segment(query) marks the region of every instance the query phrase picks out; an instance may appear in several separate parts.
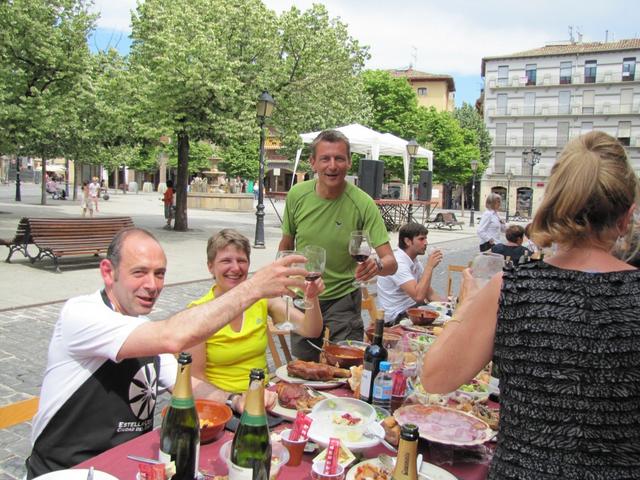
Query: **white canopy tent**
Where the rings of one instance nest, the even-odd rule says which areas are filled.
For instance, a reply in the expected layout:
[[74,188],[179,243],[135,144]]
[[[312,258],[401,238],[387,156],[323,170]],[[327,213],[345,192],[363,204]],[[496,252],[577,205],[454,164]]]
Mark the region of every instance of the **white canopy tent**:
[[[378,160],[380,155],[395,156],[400,156],[403,158],[405,191],[408,191],[409,163],[410,160],[408,155],[406,145],[409,142],[398,137],[388,133],[381,133],[359,124],[351,124],[334,129],[339,131],[345,135],[349,140],[352,152],[359,153],[366,155],[368,159]],[[433,152],[425,148],[420,147],[415,157],[428,158],[429,170],[433,171]],[[302,141],[309,145],[322,132],[319,131],[300,134]],[[301,155],[301,149],[297,151],[294,167],[294,179]]]

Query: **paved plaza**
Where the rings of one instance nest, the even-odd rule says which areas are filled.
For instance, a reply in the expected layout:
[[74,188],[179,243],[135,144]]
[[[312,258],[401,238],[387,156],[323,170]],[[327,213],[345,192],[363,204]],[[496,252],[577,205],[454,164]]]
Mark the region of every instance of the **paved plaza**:
[[[32,264],[19,253],[13,256],[11,264],[0,261],[0,406],[39,394],[51,332],[64,301],[72,296],[93,292],[102,286],[97,266],[99,260],[83,257],[64,259],[61,263],[62,273],[55,273],[50,260]],[[162,319],[182,309],[192,300],[202,295],[212,284],[206,267],[205,243],[211,234],[223,228],[235,228],[253,241],[256,215],[252,212],[232,212],[189,210],[189,232],[164,231],[163,206],[158,193],[112,193],[109,201],[101,201],[97,215],[127,215],[132,217],[135,224],[154,233],[167,253],[168,265],[165,287],[152,314],[151,319]],[[79,217],[81,213],[79,201],[48,200],[47,206],[40,205],[39,186],[25,184],[22,193],[22,202],[14,202],[15,186],[0,185],[0,238],[13,238],[20,217]],[[447,281],[446,264],[467,264],[477,251],[475,229],[466,226],[461,230],[430,230],[429,242],[444,249],[444,265],[439,266],[434,277],[434,288],[445,294]],[[30,421],[8,429],[0,430],[0,480],[16,480],[24,474],[23,463],[30,450]],[[267,201],[265,223],[265,249],[252,249],[252,272],[274,259],[280,237],[280,223],[276,210],[282,214],[283,201],[272,204]],[[392,247],[397,245],[397,234],[391,234]],[[8,251],[5,247],[0,252],[0,259],[4,259]],[[163,394],[160,406],[167,402],[168,394]],[[269,357],[269,365],[273,371],[273,363]]]

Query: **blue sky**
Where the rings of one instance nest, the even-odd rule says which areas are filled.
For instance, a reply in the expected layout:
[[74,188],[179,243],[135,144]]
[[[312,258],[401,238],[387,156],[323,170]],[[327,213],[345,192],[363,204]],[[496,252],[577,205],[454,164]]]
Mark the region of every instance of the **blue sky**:
[[[279,12],[294,5],[304,10],[314,3],[324,3],[332,17],[338,17],[347,24],[351,35],[370,48],[371,58],[367,64],[367,68],[405,68],[412,64],[415,69],[432,73],[447,74],[454,77],[456,86],[456,105],[461,105],[463,101],[473,104],[478,97],[482,84],[480,73],[481,59],[485,56],[493,56],[542,46],[549,42],[569,39],[569,26],[573,26],[574,38],[581,31],[583,41],[604,41],[606,34],[610,40],[640,37],[637,1],[613,0],[598,3],[573,0],[538,0],[534,2],[518,2],[498,0],[448,0],[444,2],[428,0],[304,0],[263,0],[267,6]],[[95,0],[95,8],[101,15],[94,38],[90,39],[92,49],[114,46],[124,53],[129,49],[130,11],[136,7],[136,0]]]

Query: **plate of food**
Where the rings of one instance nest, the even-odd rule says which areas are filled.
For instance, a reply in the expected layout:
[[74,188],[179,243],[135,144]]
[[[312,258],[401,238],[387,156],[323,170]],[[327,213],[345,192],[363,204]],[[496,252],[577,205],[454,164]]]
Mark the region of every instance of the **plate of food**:
[[351,374],[350,369],[344,369],[321,363],[296,360],[277,368],[275,372],[276,376],[282,380],[289,383],[305,385],[315,389],[329,389],[341,386],[347,381]]
[[[372,458],[361,462],[353,466],[346,474],[345,480],[368,480],[372,479],[377,480],[391,480],[392,472],[377,458]],[[431,480],[457,480],[457,477],[443,469],[433,464],[427,462],[423,462],[418,473],[418,478],[427,478]]]
[[394,416],[400,425],[412,423],[418,426],[420,436],[424,439],[448,445],[463,446],[480,445],[493,438],[495,433],[487,423],[467,413],[443,406],[415,404],[401,407],[394,412]]
[[283,381],[278,383],[276,386],[277,399],[275,407],[270,412],[274,414],[291,421],[295,420],[298,411],[309,413],[315,404],[324,399],[335,396],[326,392],[320,393],[303,384],[298,384],[288,383]]

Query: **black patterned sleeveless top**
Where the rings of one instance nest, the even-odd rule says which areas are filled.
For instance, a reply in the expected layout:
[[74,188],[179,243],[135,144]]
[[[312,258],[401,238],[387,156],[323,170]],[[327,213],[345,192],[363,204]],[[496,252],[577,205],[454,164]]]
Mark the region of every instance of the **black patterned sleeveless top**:
[[640,271],[593,273],[559,269],[539,260],[504,272],[495,339],[494,361],[499,371],[501,396],[500,426],[497,447],[489,475],[490,479],[640,479]]

